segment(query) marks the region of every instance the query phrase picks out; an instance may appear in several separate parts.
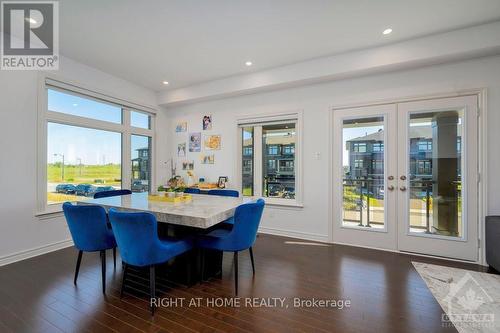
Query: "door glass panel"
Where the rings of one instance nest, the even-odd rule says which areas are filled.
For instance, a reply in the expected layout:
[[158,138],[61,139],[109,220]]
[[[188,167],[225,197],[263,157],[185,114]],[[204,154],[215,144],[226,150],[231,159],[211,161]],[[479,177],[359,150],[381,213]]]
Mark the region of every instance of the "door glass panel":
[[342,134],[343,150],[343,225],[353,227],[365,227],[385,229],[385,221],[384,178],[385,180],[384,117],[372,117],[368,118],[344,120]]
[[409,217],[410,221],[409,226],[411,233],[431,234],[444,236],[463,237],[462,212],[462,156],[463,110],[454,111],[448,111],[417,113],[410,114],[409,131]]
[[132,173],[131,182],[131,191],[136,192],[145,192],[149,191],[151,180],[151,137],[136,135],[131,135],[131,169]]

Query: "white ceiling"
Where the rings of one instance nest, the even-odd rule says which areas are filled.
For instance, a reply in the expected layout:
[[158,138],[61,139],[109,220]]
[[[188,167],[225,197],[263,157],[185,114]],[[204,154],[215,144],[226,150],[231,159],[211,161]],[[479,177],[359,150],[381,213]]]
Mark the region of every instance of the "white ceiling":
[[[313,58],[391,43],[416,37],[483,23],[500,19],[500,0],[494,0],[304,0],[187,0],[171,1],[151,0],[147,1],[129,0],[60,0],[60,48],[63,55],[156,91],[181,87],[229,76],[293,63]],[[381,32],[388,27],[395,29],[392,34],[385,36]],[[249,59],[255,64],[247,68],[244,63]],[[165,80],[171,82],[167,87],[161,83]]]

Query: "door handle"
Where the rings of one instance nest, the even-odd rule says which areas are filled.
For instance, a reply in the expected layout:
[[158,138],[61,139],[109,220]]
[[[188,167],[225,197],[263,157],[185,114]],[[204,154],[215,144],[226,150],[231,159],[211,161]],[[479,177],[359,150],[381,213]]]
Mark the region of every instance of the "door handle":
[[390,191],[392,191],[396,188],[392,185],[391,185],[386,188]]
[[401,175],[400,178],[400,179],[404,181],[405,179],[406,181],[406,176],[405,175]]
[[404,192],[405,191],[408,189],[404,186],[403,186],[399,188],[401,189],[400,190]]
[[394,180],[394,176],[390,175],[389,177],[388,175],[388,180]]

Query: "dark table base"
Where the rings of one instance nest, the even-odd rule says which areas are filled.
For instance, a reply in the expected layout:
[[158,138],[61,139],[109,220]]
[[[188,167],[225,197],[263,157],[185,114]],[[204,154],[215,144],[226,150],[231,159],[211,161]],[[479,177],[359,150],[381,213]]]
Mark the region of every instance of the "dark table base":
[[[185,285],[190,286],[201,281],[201,249],[194,248],[194,249],[175,258],[164,264],[157,266],[157,273],[174,282]],[[196,235],[200,234],[204,234],[211,231],[211,229],[205,230],[195,228],[158,222],[158,234],[161,239],[173,238],[180,239],[188,237],[195,239]],[[204,250],[205,262],[203,275],[204,279],[221,276],[223,252],[215,250]]]

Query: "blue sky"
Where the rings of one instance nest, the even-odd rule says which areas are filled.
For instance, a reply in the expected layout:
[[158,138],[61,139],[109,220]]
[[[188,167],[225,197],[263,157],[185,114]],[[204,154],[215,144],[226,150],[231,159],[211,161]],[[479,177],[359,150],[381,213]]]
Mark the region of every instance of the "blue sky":
[[[62,159],[61,154],[65,155],[65,164],[78,164],[80,159],[83,164],[91,165],[112,163],[117,164],[121,163],[121,133],[110,132],[54,123],[48,123],[48,163],[60,162]],[[121,108],[116,106],[48,89],[48,110],[116,123],[121,123]],[[149,128],[149,119],[147,115],[136,112],[131,112],[131,122],[135,127]],[[133,136],[131,142],[132,158],[137,157],[136,149],[148,147],[148,137]]]

